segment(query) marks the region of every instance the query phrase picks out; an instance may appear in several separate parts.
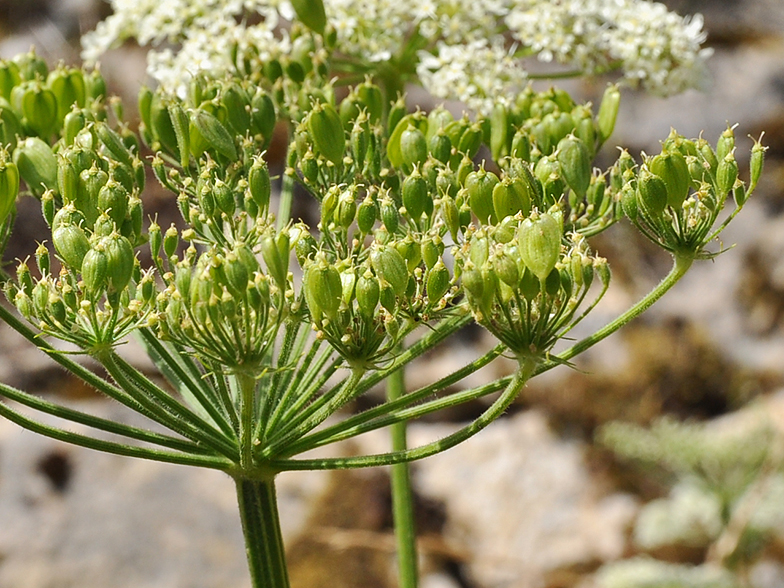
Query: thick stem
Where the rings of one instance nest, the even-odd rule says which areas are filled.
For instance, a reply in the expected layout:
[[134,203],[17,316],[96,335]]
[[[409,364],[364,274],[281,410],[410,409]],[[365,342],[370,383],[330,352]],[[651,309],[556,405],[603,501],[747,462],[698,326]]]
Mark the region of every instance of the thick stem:
[[[391,490],[393,515],[397,552],[399,588],[418,588],[418,567],[416,543],[416,533],[409,463],[399,463],[391,466]],[[405,393],[404,369],[400,369],[391,374],[387,380],[387,401],[393,401],[402,397]],[[407,442],[406,421],[401,421],[390,426],[392,450],[396,452],[408,450]]]
[[238,501],[249,567],[253,588],[289,588],[289,582],[279,518],[278,513],[274,479],[270,477],[269,479],[257,480],[236,479],[236,484]]

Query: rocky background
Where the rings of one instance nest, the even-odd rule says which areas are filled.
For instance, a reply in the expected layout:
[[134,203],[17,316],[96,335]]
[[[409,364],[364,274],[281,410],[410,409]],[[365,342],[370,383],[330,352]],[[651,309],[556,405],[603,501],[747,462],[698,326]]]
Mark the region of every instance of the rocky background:
[[[681,13],[702,12],[715,54],[710,63],[712,78],[707,90],[664,100],[626,91],[615,139],[633,152],[653,152],[672,126],[689,137],[703,132],[712,142],[729,123],[738,123],[738,157],[743,170],[751,140],[763,131],[769,148],[763,185],[724,238],[724,245],[736,245],[715,262],[700,262],[675,289],[641,319],[582,358],[576,370],[563,369],[533,382],[511,413],[470,442],[414,466],[424,588],[591,588],[603,564],[639,554],[630,532],[642,505],[665,494],[667,485],[620,460],[593,439],[598,426],[617,418],[645,425],[664,414],[708,423],[708,427],[732,428],[750,413],[774,416],[784,413],[784,118],[784,4],[779,0],[669,0],[668,5]],[[49,441],[0,420],[0,588],[208,588],[249,586],[232,482],[220,474],[105,455]],[[394,587],[394,558],[387,472],[368,472],[283,474],[278,480],[282,514],[294,588]],[[76,38],[106,14],[106,5],[93,0],[7,0],[0,2],[0,57],[9,57],[34,45],[50,62],[78,60]],[[670,261],[626,228],[601,241],[599,249],[610,261],[616,279],[595,320],[597,324],[624,309],[666,273]],[[0,328],[0,380],[41,394],[56,395],[103,415],[120,410],[100,400],[49,364],[42,356]],[[113,90],[133,105],[138,84],[144,81],[144,53],[130,46],[107,56],[103,70]],[[754,588],[784,586],[784,525],[745,575]],[[469,332],[448,351],[419,366],[428,372],[452,370],[472,348],[489,344],[482,332]],[[412,443],[422,443],[448,433],[482,408],[470,406],[437,422],[411,427]],[[9,260],[30,252],[40,219],[35,202],[23,202],[17,249],[7,252]],[[664,561],[699,564],[708,556],[704,548],[679,548],[649,553]],[[605,82],[576,83],[569,88],[584,99],[597,99]],[[147,212],[174,215],[173,204],[153,195]],[[370,450],[385,439],[371,436],[359,450]],[[410,371],[412,386],[423,375]]]

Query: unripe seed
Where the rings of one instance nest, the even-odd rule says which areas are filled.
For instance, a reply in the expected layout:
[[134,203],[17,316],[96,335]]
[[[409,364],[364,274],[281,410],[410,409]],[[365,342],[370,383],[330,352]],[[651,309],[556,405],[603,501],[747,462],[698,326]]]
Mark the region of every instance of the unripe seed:
[[444,249],[444,245],[439,236],[426,238],[422,243],[421,248],[422,258],[427,269],[432,269],[439,259]]
[[506,107],[502,103],[497,103],[493,108],[490,120],[491,131],[490,132],[490,147],[492,156],[495,161],[500,161],[507,153],[508,148],[507,139],[509,132],[508,112]]
[[7,152],[3,151],[0,151],[0,226],[4,223],[14,208],[19,190],[19,183],[20,181],[18,168],[13,162],[9,160]]
[[403,257],[394,247],[386,246],[379,246],[372,251],[370,255],[371,262],[374,269],[378,276],[383,280],[387,281],[392,287],[396,296],[402,296],[405,292],[408,282],[408,269],[405,261]]
[[106,287],[108,275],[108,258],[106,253],[102,247],[95,247],[86,252],[81,267],[81,273],[85,292],[89,298],[94,299],[98,297]]
[[667,198],[668,194],[666,185],[662,179],[646,170],[642,169],[637,182],[637,196],[638,204],[642,211],[655,218],[661,215],[667,206],[668,202]]
[[520,272],[516,261],[512,256],[505,252],[501,252],[492,258],[492,267],[497,274],[501,281],[514,290],[518,288],[520,280]]
[[367,319],[371,318],[374,314],[379,303],[380,295],[380,287],[377,279],[368,268],[358,279],[356,285],[356,298],[358,307],[361,314]]
[[226,112],[226,118],[229,128],[235,135],[242,136],[247,135],[250,129],[251,117],[251,101],[246,91],[235,83],[233,83],[223,88],[220,97],[220,101]]
[[123,291],[130,281],[133,274],[135,258],[132,245],[127,238],[115,232],[108,237],[102,240],[104,244],[107,259],[108,281],[111,290],[117,292]]
[[237,153],[233,138],[229,132],[216,116],[201,107],[190,112],[190,120],[192,124],[210,148],[214,149],[216,153],[232,161],[237,160]]
[[527,184],[521,180],[517,179],[513,180],[507,177],[494,187],[493,192],[493,201],[495,213],[497,219],[503,219],[509,216],[513,216],[520,212],[526,216],[530,213],[532,205],[532,199]]
[[226,183],[219,179],[214,182],[212,189],[216,204],[220,210],[229,216],[234,214],[236,207],[236,203],[234,195],[231,188]]
[[160,253],[163,239],[161,229],[157,222],[152,221],[148,230],[149,244],[152,260],[157,261],[160,257]]
[[483,137],[483,130],[480,124],[475,122],[471,124],[468,128],[464,130],[457,145],[457,150],[470,158],[475,157],[481,145]]
[[33,82],[22,95],[21,112],[26,125],[39,137],[47,138],[53,133],[58,122],[57,100],[54,93],[37,82]]
[[83,171],[79,174],[78,190],[76,199],[74,203],[76,207],[84,216],[88,227],[93,225],[98,215],[98,203],[100,190],[108,181],[109,177],[107,173],[101,169],[94,163],[91,168]]
[[366,81],[357,87],[357,94],[367,113],[371,124],[376,124],[380,122],[383,111],[383,97],[380,89],[376,84]]
[[71,224],[65,224],[54,229],[52,236],[52,241],[58,254],[68,267],[72,269],[81,268],[82,262],[86,254],[90,249],[90,244],[83,230],[78,226]]
[[623,186],[621,193],[621,203],[622,209],[627,218],[633,222],[637,219],[638,211],[636,194],[635,190],[629,183]]
[[529,161],[531,157],[531,147],[530,140],[525,132],[521,131],[517,131],[512,140],[510,156],[514,158],[520,159],[525,161]]
[[449,160],[451,155],[452,145],[449,138],[443,130],[439,130],[429,141],[429,150],[431,155],[437,160],[443,163],[447,163]]
[[175,133],[180,160],[181,167],[187,168],[191,154],[190,137],[190,121],[188,116],[179,101],[173,100],[167,106],[168,113]]
[[716,152],[716,157],[719,162],[725,158],[728,154],[732,153],[735,147],[735,137],[732,127],[728,126],[728,128],[723,131],[717,143]]
[[318,34],[323,35],[327,24],[327,20],[324,7],[322,0],[292,0],[291,4],[295,12],[298,19],[306,26]]
[[254,134],[259,134],[268,142],[271,138],[277,121],[274,103],[270,97],[260,87],[255,93],[251,100],[251,129]]
[[390,235],[394,235],[399,227],[399,212],[393,200],[388,197],[383,197],[380,203],[380,207],[381,219],[387,231]]
[[428,156],[427,142],[424,133],[414,126],[410,126],[404,130],[400,137],[400,149],[403,163],[414,166],[423,164],[426,160]]
[[111,178],[100,190],[98,196],[98,207],[100,211],[108,213],[118,228],[122,226],[122,224],[125,219],[128,207],[129,195],[126,189],[120,184]]
[[425,211],[427,204],[427,200],[430,199],[427,182],[421,175],[417,168],[413,173],[407,177],[402,186],[402,200],[411,218],[418,220]]
[[460,226],[459,212],[455,202],[450,196],[445,196],[440,200],[445,222],[453,241],[457,243]]
[[370,138],[370,131],[367,122],[366,116],[363,112],[356,120],[352,126],[350,141],[352,154],[356,166],[361,169],[363,167],[367,154]]
[[540,281],[544,281],[555,266],[560,256],[562,231],[560,224],[551,214],[545,213],[535,217],[530,217],[524,220],[520,227],[518,234],[518,243],[522,260],[531,271]]
[[133,156],[118,133],[109,127],[109,125],[103,122],[98,122],[94,124],[93,128],[101,142],[118,162],[130,168],[133,166]]
[[591,164],[590,155],[585,145],[581,140],[571,135],[559,141],[557,149],[557,158],[561,168],[564,178],[569,186],[580,198],[584,197],[590,184],[591,174]]
[[761,136],[759,140],[755,140],[754,145],[751,151],[750,164],[750,182],[748,192],[751,193],[756,187],[762,172],[764,161],[764,155],[768,147],[761,144]]
[[649,165],[650,171],[663,180],[667,189],[667,204],[677,211],[681,208],[689,190],[691,179],[686,161],[682,154],[676,150],[672,152],[665,152],[656,156],[650,161]]
[[716,173],[716,182],[719,193],[719,198],[724,198],[733,189],[738,176],[738,165],[735,159],[733,152],[729,152],[719,163]]
[[240,258],[236,251],[229,251],[223,260],[222,267],[226,282],[226,287],[234,298],[241,299],[248,289],[250,275],[246,266]]
[[303,286],[308,307],[316,324],[320,324],[322,315],[326,315],[330,319],[334,319],[342,299],[342,284],[339,273],[335,266],[327,263],[322,257],[321,261],[311,262],[305,270]]
[[175,256],[179,243],[179,235],[177,229],[173,223],[172,223],[165,233],[163,240],[163,246],[164,252],[167,258],[170,259]]
[[282,232],[277,235],[269,234],[262,239],[260,244],[261,248],[262,256],[267,266],[268,271],[279,287],[284,288],[286,285],[288,272],[290,244],[287,232]]
[[98,216],[93,227],[93,236],[102,237],[108,236],[117,229],[114,222],[109,215],[104,212]]
[[600,143],[603,143],[611,136],[615,126],[619,109],[620,99],[620,92],[617,85],[609,85],[605,91],[599,109],[597,124],[598,124],[599,138]]
[[463,268],[460,278],[462,284],[466,292],[475,300],[481,300],[484,294],[484,280],[482,276],[482,272],[469,262]]
[[334,222],[338,225],[347,228],[354,222],[357,210],[357,206],[354,195],[354,191],[351,189],[347,189],[342,192],[338,200],[338,203],[334,215]]
[[477,171],[469,173],[465,181],[465,187],[468,194],[470,207],[472,211],[483,224],[493,223],[497,222],[493,206],[493,191],[499,180],[497,176],[491,172],[481,169]]
[[315,239],[306,228],[302,228],[297,234],[294,240],[294,248],[297,259],[302,268],[310,258],[316,253],[317,245]]
[[377,211],[376,204],[370,196],[366,196],[366,197],[359,206],[357,210],[357,224],[359,229],[362,234],[369,234],[372,230],[377,219]]
[[35,196],[40,197],[45,190],[57,188],[57,160],[51,148],[47,143],[37,137],[29,137],[17,145],[12,156],[21,177]]
[[440,258],[429,271],[426,283],[426,293],[431,304],[434,304],[441,300],[448,290],[450,281],[449,271]]
[[317,103],[308,116],[307,127],[317,152],[336,165],[341,165],[345,150],[345,138],[342,122],[335,108],[330,104]]

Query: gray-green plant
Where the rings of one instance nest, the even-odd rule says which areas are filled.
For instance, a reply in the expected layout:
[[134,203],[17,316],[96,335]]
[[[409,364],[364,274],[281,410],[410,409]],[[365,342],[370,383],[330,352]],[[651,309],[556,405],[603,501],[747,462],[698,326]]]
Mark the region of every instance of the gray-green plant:
[[[6,295],[19,314],[0,305],[0,318],[69,371],[100,392],[150,419],[149,429],[93,416],[4,385],[0,394],[32,409],[127,439],[123,443],[42,423],[11,404],[0,404],[0,414],[46,436],[109,453],[220,470],[235,480],[253,587],[283,588],[288,580],[275,496],[275,477],[284,471],[393,466],[402,586],[416,586],[417,574],[407,463],[441,452],[476,434],[505,412],[531,377],[569,361],[642,313],[683,276],[695,260],[715,257],[717,237],[745,204],[760,178],[764,148],[755,141],[748,183],[740,180],[731,127],[713,145],[672,132],[659,153],[636,162],[625,150],[606,172],[592,167],[597,151],[613,132],[621,92],[609,85],[596,114],[561,90],[523,90],[512,101],[499,97],[489,116],[455,118],[446,108],[409,112],[402,98],[390,97],[370,76],[343,96],[331,80],[330,54],[319,33],[298,26],[294,42],[306,48],[284,67],[277,60],[217,77],[197,74],[182,95],[142,87],[138,102],[141,124],[137,134],[128,127],[121,103],[108,97],[99,71],[59,66],[51,71],[33,52],[0,63],[0,207],[3,243],[12,232],[17,195],[37,197],[51,234],[42,237],[34,259],[20,261],[13,277],[4,275]],[[611,323],[568,347],[555,347],[597,304],[610,285],[610,267],[589,245],[590,239],[625,218],[674,257],[672,271],[650,292]],[[499,344],[459,370],[412,392],[404,389],[403,369],[474,321],[496,336]],[[404,424],[424,415],[500,392],[480,417],[441,440],[408,449]],[[301,454],[382,428],[393,431],[391,452],[316,458]],[[176,202],[183,222],[166,228],[145,219],[142,200],[148,167]],[[274,198],[267,151],[276,128],[285,128],[289,139],[279,199]],[[169,385],[153,382],[120,354],[123,341],[138,339]],[[460,382],[503,354],[515,361],[513,373],[482,386],[460,389]],[[290,216],[294,188],[305,191],[319,211],[315,228]],[[384,380],[388,382],[387,400],[354,415],[344,409]],[[47,341],[64,340],[101,365],[105,377],[87,369]],[[141,250],[152,259],[142,268]]]
[[720,421],[698,423],[682,422],[666,417],[655,421],[649,428],[615,421],[599,429],[598,440],[623,458],[646,468],[648,475],[656,476],[669,491],[666,496],[647,502],[640,510],[632,534],[632,540],[636,548],[644,552],[655,552],[663,548],[689,548],[706,550],[705,562],[696,566],[686,566],[642,556],[607,564],[598,571],[598,585],[604,588],[678,586],[689,588],[712,586],[742,587],[750,585],[749,572],[751,567],[781,531],[784,515],[782,496],[784,492],[784,474],[782,470],[782,438],[762,406],[751,406],[742,414],[731,415]]

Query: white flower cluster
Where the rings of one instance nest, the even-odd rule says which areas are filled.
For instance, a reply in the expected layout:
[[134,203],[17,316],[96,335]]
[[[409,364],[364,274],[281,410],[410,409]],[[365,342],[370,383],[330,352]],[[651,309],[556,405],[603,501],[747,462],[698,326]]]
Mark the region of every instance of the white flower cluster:
[[516,40],[536,53],[540,60],[566,63],[581,71],[594,72],[619,67],[632,82],[641,82],[650,91],[665,95],[680,92],[701,82],[703,62],[712,50],[700,48],[706,37],[701,16],[683,18],[668,10],[663,4],[641,0],[555,0],[544,2],[537,0],[517,0],[516,5],[505,17],[505,21]]
[[486,114],[490,114],[494,103],[499,101],[512,100],[524,87],[527,82],[527,71],[520,66],[519,62],[505,46],[502,39],[496,38],[491,42],[484,40],[476,40],[467,44],[453,45],[439,43],[436,54],[422,52],[418,73],[422,85],[434,96],[445,99],[457,99],[464,103],[472,110]]
[[[152,45],[159,48],[148,53],[148,73],[162,85],[181,94],[194,74],[201,73],[219,76],[232,69],[231,49],[236,48],[241,51],[253,47],[261,59],[289,52],[288,35],[276,31],[279,27],[279,12],[276,0],[111,0],[113,14],[82,37],[82,57],[86,63],[96,63],[102,54],[126,40],[134,39],[141,45]],[[254,25],[246,25],[244,18],[249,14],[255,14]]]
[[[667,10],[663,4],[644,0],[488,0],[479,3],[462,0],[323,0],[330,24],[336,29],[338,53],[371,69],[380,62],[411,60],[423,86],[438,98],[462,100],[472,109],[484,112],[493,97],[518,91],[527,74],[523,58],[536,54],[540,60],[560,62],[580,73],[594,73],[612,69],[622,70],[626,79],[658,94],[671,94],[699,84],[708,49],[700,48],[705,39],[701,17],[683,18]],[[181,88],[195,72],[204,71],[219,75],[231,67],[230,48],[254,47],[260,58],[286,53],[290,45],[278,17],[290,19],[294,12],[287,0],[112,0],[114,14],[83,38],[85,61],[94,62],[104,51],[131,37],[143,45],[176,44],[150,52],[149,73],[163,84]],[[420,52],[406,51],[413,46]]]

